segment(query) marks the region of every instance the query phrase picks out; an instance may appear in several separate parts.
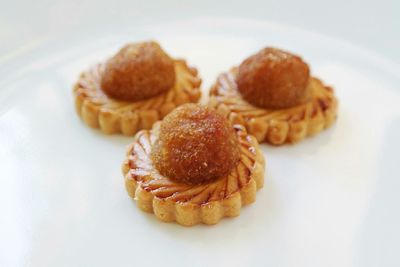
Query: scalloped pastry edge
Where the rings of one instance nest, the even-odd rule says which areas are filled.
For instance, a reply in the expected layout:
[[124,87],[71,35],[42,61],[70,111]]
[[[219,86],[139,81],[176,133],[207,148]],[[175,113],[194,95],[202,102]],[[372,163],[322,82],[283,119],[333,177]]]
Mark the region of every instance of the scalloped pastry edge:
[[[157,218],[164,222],[176,222],[184,226],[191,226],[202,223],[208,225],[212,225],[217,224],[223,217],[235,217],[240,215],[241,207],[255,202],[257,190],[263,187],[264,183],[265,160],[255,136],[248,135],[251,137],[251,143],[256,151],[256,159],[248,183],[238,191],[223,199],[202,204],[196,204],[184,202],[176,202],[166,199],[156,197],[152,193],[145,190],[140,186],[140,182],[130,178],[129,172],[130,171],[128,158],[123,162],[122,167],[125,183],[125,187],[130,197],[136,200],[137,206],[143,211],[150,213],[154,213]],[[132,145],[136,140],[127,148],[127,156],[132,152]]]
[[246,127],[247,131],[252,135],[255,136],[258,142],[266,142],[275,145],[282,145],[286,143],[297,143],[309,136],[315,135],[323,130],[328,128],[336,121],[337,117],[338,101],[333,92],[333,89],[328,86],[325,86],[318,78],[313,78],[324,90],[331,90],[332,94],[329,95],[329,99],[333,102],[324,110],[318,106],[316,112],[311,116],[312,101],[303,105],[305,114],[302,120],[294,121],[278,119],[266,119],[258,118],[246,119],[239,113],[230,110],[229,105],[219,102],[214,94],[218,84],[218,80],[213,86],[210,92],[208,105],[213,108],[217,109],[221,113],[225,115],[232,124],[240,124]]
[[[96,99],[79,92],[86,89],[79,85],[82,78],[83,79],[86,72],[82,73],[73,89],[75,101],[75,108],[77,113],[87,125],[93,128],[99,128],[104,134],[114,134],[121,133],[127,136],[131,136],[143,129],[150,129],[154,123],[164,117],[176,107],[185,103],[197,103],[201,96],[200,86],[202,81],[197,75],[198,73],[196,68],[188,66],[184,60],[175,60],[178,64],[182,64],[193,77],[187,80],[191,87],[176,91],[173,99],[169,99],[168,93],[165,94],[165,102],[159,107],[149,107],[145,109],[126,112],[120,112],[116,109],[104,107],[103,105],[96,103]],[[151,101],[160,96],[156,96],[147,100]],[[146,106],[146,100],[142,103]]]

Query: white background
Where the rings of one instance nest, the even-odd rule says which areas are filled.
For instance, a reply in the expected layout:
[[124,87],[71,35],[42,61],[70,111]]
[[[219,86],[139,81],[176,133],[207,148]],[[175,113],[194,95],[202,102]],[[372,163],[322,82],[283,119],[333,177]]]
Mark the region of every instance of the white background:
[[[400,115],[398,85],[400,54],[399,25],[400,1],[295,1],[291,3],[284,1],[200,1],[126,2],[106,1],[0,1],[0,64],[0,266],[137,266],[139,262],[155,263],[159,266],[203,266],[212,264],[222,266],[360,266],[399,266],[398,246],[400,238],[398,159],[400,128]],[[205,82],[204,90],[219,72],[236,63],[268,41],[295,49],[311,63],[313,72],[335,86],[340,102],[339,120],[332,128],[293,147],[275,148],[264,146],[268,166],[266,187],[257,194],[257,202],[245,209],[239,218],[224,221],[214,227],[198,227],[186,229],[174,224],[163,224],[136,209],[124,190],[119,168],[125,147],[131,139],[118,136],[108,137],[87,128],[74,113],[70,88],[79,72],[108,53],[102,50],[124,42],[108,34],[118,27],[123,40],[136,39],[134,33],[150,23],[160,25],[147,31],[150,36],[159,36],[168,51],[186,56],[199,67]],[[314,31],[345,40],[376,52],[369,53],[362,49],[321,36],[270,24],[236,21],[234,34],[229,31],[234,20],[200,20],[190,25],[169,26],[158,23],[198,17],[239,17],[272,21]],[[155,35],[163,25],[167,34],[163,36]],[[46,43],[54,45],[49,50],[37,48]],[[381,61],[374,53],[385,56],[389,61]]]
[[188,18],[199,16],[227,16],[269,20],[315,31],[350,41],[358,45],[374,51],[397,63],[400,63],[400,0],[335,0],[331,1],[313,0],[290,1],[286,0],[266,0],[224,1],[210,0],[192,1],[182,0],[154,1],[148,0],[144,1],[130,0],[121,1],[109,0],[73,0],[65,1],[43,0],[15,0],[11,1],[0,0],[0,59],[12,55],[8,53],[23,46],[22,51],[38,45],[50,38],[55,38],[59,35],[67,35],[83,31],[89,34],[111,24],[129,28],[139,28],[144,24]]

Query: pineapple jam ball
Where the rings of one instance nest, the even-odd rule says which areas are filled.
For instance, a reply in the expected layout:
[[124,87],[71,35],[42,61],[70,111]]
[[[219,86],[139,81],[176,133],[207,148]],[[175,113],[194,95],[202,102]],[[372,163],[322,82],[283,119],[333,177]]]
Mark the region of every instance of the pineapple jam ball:
[[177,182],[189,184],[198,184],[210,182],[228,175],[237,164],[240,157],[240,152],[236,135],[232,127],[226,119],[216,111],[196,104],[186,104],[177,108],[164,118],[160,126],[158,139],[152,149],[151,157],[154,165],[161,174]]
[[251,56],[243,61],[239,67],[236,79],[239,91],[245,100],[252,104],[263,108],[274,109],[289,108],[306,102],[309,94],[307,86],[310,78],[310,71],[308,65],[298,56],[279,49],[266,47],[256,54]]
[[167,91],[173,87],[175,83],[175,75],[174,60],[169,57],[162,49],[158,43],[154,42],[144,42],[142,43],[133,43],[125,46],[113,57],[107,61],[101,81],[101,88],[107,95],[118,100],[135,101],[144,100],[155,96]]

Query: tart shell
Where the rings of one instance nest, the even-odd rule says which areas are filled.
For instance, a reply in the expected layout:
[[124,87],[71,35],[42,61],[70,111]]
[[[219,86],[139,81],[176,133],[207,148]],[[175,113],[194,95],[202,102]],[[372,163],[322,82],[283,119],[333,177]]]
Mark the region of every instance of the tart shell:
[[100,128],[104,133],[109,134],[121,133],[128,136],[134,135],[138,131],[142,129],[150,129],[155,122],[161,119],[177,106],[186,103],[198,101],[201,95],[200,86],[202,81],[198,77],[196,69],[187,65],[184,60],[175,60],[176,81],[174,87],[167,92],[148,99],[134,102],[122,101],[108,97],[100,88],[101,80],[101,76],[104,70],[104,64],[98,64],[88,71],[81,74],[73,90],[76,110],[78,114],[86,124],[93,128]]
[[267,142],[274,145],[281,145],[285,143],[296,143],[308,136],[314,135],[331,126],[337,118],[337,114],[338,102],[331,87],[325,85],[318,79],[312,77],[308,86],[310,86],[311,97],[306,103],[289,108],[270,110],[254,106],[243,99],[238,90],[236,82],[237,68],[233,68],[228,72],[220,75],[210,91],[210,95],[209,106],[214,108],[226,115],[232,124],[240,124],[244,125],[250,134],[254,135],[259,142]]
[[256,190],[264,186],[264,158],[255,138],[247,134],[246,129],[240,125],[234,125],[235,132],[238,137],[241,151],[240,161],[228,176],[209,183],[196,185],[180,184],[162,176],[154,167],[150,158],[151,149],[156,139],[159,123],[157,122],[151,131],[144,130],[137,133],[134,142],[128,147],[127,157],[122,166],[122,170],[125,177],[125,185],[129,196],[135,199],[138,207],[145,212],[154,213],[159,220],[166,222],[176,222],[187,227],[199,223],[210,224],[216,224],[224,217],[231,217],[240,215],[241,206],[255,202]]

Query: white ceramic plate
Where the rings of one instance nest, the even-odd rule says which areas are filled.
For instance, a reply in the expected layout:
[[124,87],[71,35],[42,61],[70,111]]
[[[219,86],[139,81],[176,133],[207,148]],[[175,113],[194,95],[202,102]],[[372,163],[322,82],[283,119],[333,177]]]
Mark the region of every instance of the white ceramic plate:
[[[399,68],[369,52],[346,43],[313,33],[267,22],[232,19],[204,18],[158,25],[134,30],[110,27],[96,34],[62,37],[0,64],[0,266],[7,266],[213,266],[399,266],[398,247],[400,237],[399,190],[400,113]],[[126,42],[156,38],[171,55],[184,57],[199,69],[204,81],[204,94],[218,74],[266,45],[278,46],[300,54],[311,65],[313,73],[335,88],[340,102],[339,116],[335,126],[294,146],[273,147],[263,144],[267,165],[265,188],[257,192],[257,202],[242,209],[241,217],[223,220],[215,226],[197,226],[190,228],[160,222],[154,216],[141,212],[126,194],[120,169],[126,145],[133,139],[120,136],[106,136],[82,123],[75,113],[71,88],[78,75],[92,64],[107,58]]]

